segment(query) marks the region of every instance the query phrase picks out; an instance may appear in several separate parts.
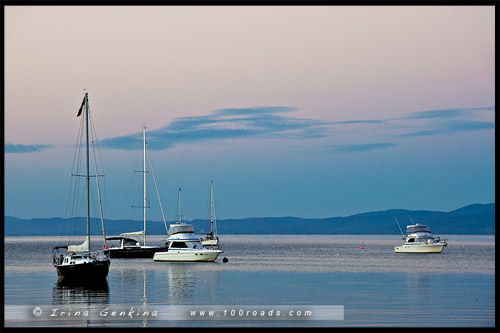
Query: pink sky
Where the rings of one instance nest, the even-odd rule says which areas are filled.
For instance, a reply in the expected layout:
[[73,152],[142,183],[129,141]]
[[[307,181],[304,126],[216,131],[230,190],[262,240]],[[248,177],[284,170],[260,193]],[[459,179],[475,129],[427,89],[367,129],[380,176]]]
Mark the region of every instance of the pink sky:
[[63,143],[72,137],[73,130],[65,125],[73,115],[67,107],[78,104],[84,88],[88,89],[93,106],[102,110],[97,115],[104,136],[124,135],[136,131],[138,123],[165,125],[176,117],[202,115],[216,109],[265,105],[288,105],[299,108],[298,115],[332,121],[383,117],[421,110],[454,107],[474,107],[494,104],[494,8],[486,6],[400,7],[142,7],[40,7],[5,7],[5,101],[6,141],[14,143]]
[[[75,144],[77,126],[76,113],[83,97],[83,88],[87,89],[99,139],[125,138],[140,132],[140,126],[145,122],[154,135],[192,119],[217,119],[218,126],[269,131],[260,136],[246,140],[219,136],[213,140],[189,142],[158,152],[159,168],[170,171],[168,192],[175,196],[178,185],[190,184],[195,201],[201,202],[206,189],[195,190],[194,178],[206,186],[213,174],[218,174],[219,191],[227,193],[226,203],[232,217],[252,215],[252,207],[244,211],[237,207],[252,200],[264,209],[256,215],[332,216],[383,208],[423,208],[452,209],[466,203],[494,201],[494,156],[490,156],[494,148],[495,68],[495,8],[491,6],[299,6],[259,7],[232,6],[154,7],[5,6],[5,143],[11,145],[49,145],[51,149],[25,154],[6,154],[7,190],[17,188],[9,199],[11,215],[22,214],[21,198],[31,197],[33,203],[46,185],[37,183],[40,176],[55,170],[54,161],[60,161],[60,170],[72,162],[66,146]],[[390,176],[385,170],[395,168],[402,159],[419,155],[425,168],[413,169],[393,183],[393,193],[400,193],[401,183],[409,186],[405,195],[383,197],[366,194],[366,204],[360,206],[355,187],[342,181],[367,175],[366,165],[381,167],[371,174],[374,189],[383,189]],[[482,164],[464,166],[462,188],[474,188],[474,195],[450,198],[446,185],[427,200],[415,200],[415,194],[429,193],[429,189],[417,183],[418,191],[410,186],[419,172],[443,180],[443,184],[456,184],[457,175],[445,180],[441,175],[465,159],[470,150]],[[272,114],[272,128],[261,118],[252,118],[250,122],[221,121],[216,110],[252,108],[260,113],[270,107],[289,107],[290,112]],[[427,118],[409,123],[406,119],[417,112],[447,109],[457,123],[434,122]],[[108,150],[108,170],[121,174],[129,151]],[[295,189],[282,187],[290,182],[305,178],[297,189],[304,196],[300,202],[285,196],[280,204],[271,202],[277,194],[292,193]],[[54,193],[66,193],[66,176],[70,170],[64,169],[50,177],[51,184],[60,183],[61,188],[51,188]],[[281,133],[280,123],[301,126],[300,138],[290,136],[291,127]],[[57,211],[42,213],[43,209],[32,207],[35,215],[61,215]],[[335,203],[325,200],[314,202],[318,195],[335,197]],[[348,157],[339,153],[356,149],[362,152]],[[364,149],[379,149],[378,155],[364,155]],[[433,158],[446,156],[455,153],[434,166]],[[174,173],[188,169],[192,172],[184,178]],[[338,126],[333,122],[371,121]],[[231,187],[240,187],[238,196],[229,194]],[[251,171],[257,172],[251,184],[246,179]],[[268,189],[254,185],[265,178]],[[200,203],[193,217],[203,217]],[[435,133],[455,133],[443,139]],[[24,182],[40,186],[36,191],[30,185],[20,186]],[[302,212],[289,209],[304,204]],[[202,168],[209,164],[212,175]],[[251,198],[243,197],[250,187]],[[289,166],[296,159],[303,164]],[[175,160],[179,169],[170,169]],[[442,204],[434,198],[447,198]]]

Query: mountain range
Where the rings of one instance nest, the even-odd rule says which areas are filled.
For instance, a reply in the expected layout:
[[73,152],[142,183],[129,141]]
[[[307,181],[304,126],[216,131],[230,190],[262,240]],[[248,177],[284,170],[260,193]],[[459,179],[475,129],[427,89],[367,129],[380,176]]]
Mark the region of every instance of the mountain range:
[[[433,234],[464,234],[487,235],[495,234],[495,203],[488,204],[472,204],[459,209],[448,212],[435,211],[394,209],[382,211],[370,212],[343,217],[319,218],[278,217],[231,219],[217,219],[217,225],[219,234],[335,234],[361,234],[366,235],[399,234],[400,232],[396,219],[404,233],[407,225],[413,222],[429,225]],[[4,216],[4,236],[48,236],[71,235],[84,235],[86,231],[85,218],[78,218],[71,220],[60,218],[45,218],[23,219],[10,216]],[[105,220],[106,235],[118,235],[124,232],[142,231],[143,222],[135,220]],[[165,224],[161,221],[148,221],[147,228],[147,235],[166,235]],[[187,222],[192,224],[198,234],[206,233],[210,228],[208,220],[197,219]],[[102,234],[102,229],[100,219],[92,218],[92,234]],[[167,224],[175,223],[167,221]]]

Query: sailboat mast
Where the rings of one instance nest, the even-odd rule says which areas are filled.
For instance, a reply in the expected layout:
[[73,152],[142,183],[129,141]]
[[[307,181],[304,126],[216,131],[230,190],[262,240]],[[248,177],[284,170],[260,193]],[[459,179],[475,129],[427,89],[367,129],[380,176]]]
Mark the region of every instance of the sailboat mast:
[[182,213],[181,206],[181,189],[179,186],[178,202],[178,207],[179,219],[178,223],[181,224],[182,222],[182,215],[181,211]]
[[89,198],[90,187],[89,164],[89,125],[88,114],[89,116],[88,109],[88,94],[89,93],[85,92],[85,111],[86,133],[86,176],[87,198],[87,239],[89,242],[89,246],[88,250],[90,254],[90,196]]
[[143,183],[144,191],[143,195],[144,195],[143,216],[144,220],[143,239],[144,237],[143,245],[146,245],[146,224],[147,216],[146,209],[147,205],[146,188],[147,181],[146,174],[146,125],[144,125],[143,128],[143,155],[144,153],[143,160]]
[[211,185],[210,202],[210,216],[211,228],[211,232],[215,231],[214,230],[214,220],[215,216],[214,211],[214,205],[213,188],[213,182],[211,179]]

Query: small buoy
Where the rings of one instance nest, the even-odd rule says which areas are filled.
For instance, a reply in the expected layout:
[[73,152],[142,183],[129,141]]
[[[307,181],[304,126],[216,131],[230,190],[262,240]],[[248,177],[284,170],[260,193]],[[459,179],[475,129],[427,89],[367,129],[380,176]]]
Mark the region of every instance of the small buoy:
[[361,242],[361,244],[364,244],[364,242]]
[[228,262],[228,258],[226,257],[224,257],[222,261],[225,263]]
[[360,249],[364,249],[364,247],[360,247]]

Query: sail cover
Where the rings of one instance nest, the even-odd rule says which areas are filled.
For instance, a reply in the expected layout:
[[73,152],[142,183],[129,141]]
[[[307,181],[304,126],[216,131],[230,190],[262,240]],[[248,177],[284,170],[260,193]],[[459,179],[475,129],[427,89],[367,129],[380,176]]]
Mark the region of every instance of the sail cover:
[[68,248],[68,252],[88,252],[89,250],[89,237],[87,237],[85,241],[85,242],[80,245],[69,245]]
[[144,235],[144,231],[138,231],[136,232],[123,233],[119,235],[121,236],[142,236]]

